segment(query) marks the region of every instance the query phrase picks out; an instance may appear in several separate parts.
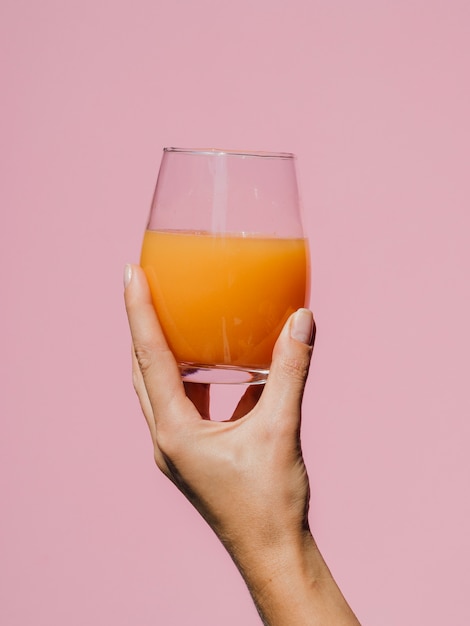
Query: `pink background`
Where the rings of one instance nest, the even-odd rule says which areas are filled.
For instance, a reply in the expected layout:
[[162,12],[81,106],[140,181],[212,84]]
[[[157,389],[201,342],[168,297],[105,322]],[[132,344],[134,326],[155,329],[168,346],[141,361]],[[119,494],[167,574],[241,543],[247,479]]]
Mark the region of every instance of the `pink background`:
[[470,623],[469,383],[470,3],[466,0],[290,0],[187,1],[3,0],[0,6],[1,78],[1,325],[0,624],[7,626],[254,625],[260,622],[235,568],[204,522],[154,468],[150,443],[130,382],[129,338],[122,303],[122,266],[137,258],[163,145],[283,150],[297,152],[306,226],[312,245],[312,304],[320,330],[305,400],[303,442],[313,489],[311,519],[317,540],[339,583],[364,624],[466,626]]

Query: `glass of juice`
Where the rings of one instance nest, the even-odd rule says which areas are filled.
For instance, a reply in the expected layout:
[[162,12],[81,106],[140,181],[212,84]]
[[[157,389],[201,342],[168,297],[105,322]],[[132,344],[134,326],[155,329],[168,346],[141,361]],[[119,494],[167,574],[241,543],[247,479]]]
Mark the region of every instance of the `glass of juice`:
[[299,195],[295,167],[295,156],[290,153],[246,152],[232,150],[165,148],[142,247],[141,264],[147,276],[154,304],[162,329],[179,365],[183,381],[203,383],[264,383],[268,376],[274,344],[287,318],[297,309],[309,305],[309,253],[301,222]]

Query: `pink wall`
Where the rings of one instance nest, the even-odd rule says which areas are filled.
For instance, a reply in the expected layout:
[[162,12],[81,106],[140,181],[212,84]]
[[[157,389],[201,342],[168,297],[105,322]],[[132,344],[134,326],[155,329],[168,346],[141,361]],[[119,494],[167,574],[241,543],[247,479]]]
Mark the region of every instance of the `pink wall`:
[[115,1],[3,0],[0,11],[2,81],[0,254],[2,258],[0,477],[0,623],[5,626],[256,625],[260,622],[234,567],[207,527],[154,468],[149,440],[129,379],[129,339],[122,303],[122,266],[137,257],[163,145],[206,146],[294,151],[298,154],[306,224],[313,251],[313,306],[320,331],[305,403],[303,442],[313,486],[311,520],[319,543],[342,588],[364,623],[385,626],[467,626],[470,622],[467,586],[470,572],[469,497],[469,288],[470,4],[465,0],[361,0]]

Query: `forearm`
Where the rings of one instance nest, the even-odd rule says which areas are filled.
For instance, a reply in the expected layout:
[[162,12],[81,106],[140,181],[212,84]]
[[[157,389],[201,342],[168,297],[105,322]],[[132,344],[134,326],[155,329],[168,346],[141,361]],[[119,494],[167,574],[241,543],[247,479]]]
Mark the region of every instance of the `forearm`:
[[242,551],[233,556],[246,582],[263,622],[267,626],[359,626],[358,621],[341,593],[319,551],[309,531],[304,531],[301,537],[276,546],[272,551],[251,549]]

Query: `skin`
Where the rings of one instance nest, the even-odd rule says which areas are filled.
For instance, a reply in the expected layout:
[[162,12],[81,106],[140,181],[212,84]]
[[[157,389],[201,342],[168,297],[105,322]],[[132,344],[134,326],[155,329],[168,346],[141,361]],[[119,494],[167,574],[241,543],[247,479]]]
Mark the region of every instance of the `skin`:
[[182,383],[178,367],[159,326],[144,273],[139,266],[127,266],[125,274],[125,299],[133,345],[133,382],[151,434],[157,466],[193,504],[221,540],[244,578],[264,624],[270,626],[346,626],[359,624],[336,584],[316,545],[308,524],[309,481],[302,455],[300,439],[301,405],[312,352],[315,328],[311,312],[302,308],[288,320],[275,346],[269,378],[265,386],[250,386],[232,415],[223,422],[209,420],[209,385]]

